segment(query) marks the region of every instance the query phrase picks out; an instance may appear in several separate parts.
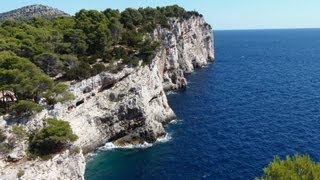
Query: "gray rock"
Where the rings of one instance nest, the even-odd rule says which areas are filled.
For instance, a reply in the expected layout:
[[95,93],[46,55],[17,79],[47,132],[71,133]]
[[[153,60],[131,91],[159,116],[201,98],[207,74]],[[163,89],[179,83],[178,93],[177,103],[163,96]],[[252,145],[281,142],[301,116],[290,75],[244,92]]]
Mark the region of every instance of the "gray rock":
[[156,63],[160,64],[160,70],[163,78],[164,90],[175,90],[186,87],[187,82],[183,74],[187,74],[193,72],[195,68],[201,67],[206,65],[214,60],[213,37],[213,33],[210,25],[206,23],[203,17],[193,16],[186,20],[182,20],[178,18],[172,18],[169,23],[171,28],[171,30],[158,27],[153,33],[153,37],[156,39],[159,39],[162,45],[162,50],[159,55],[160,57],[159,61]]
[[51,18],[59,16],[69,16],[69,14],[55,8],[38,4],[34,5],[32,5],[23,7],[18,9],[3,13],[0,13],[0,20],[15,19],[30,19],[34,17],[38,17]]
[[17,163],[13,165],[15,166],[10,165],[5,167],[4,169],[0,169],[1,171],[1,179],[17,179],[17,174],[21,169],[25,174],[19,179],[48,179],[52,180],[65,179],[84,179],[85,163],[85,159],[81,152],[77,154],[68,152],[68,150],[60,154],[55,155],[50,160],[44,161],[39,159],[31,161],[26,161],[22,163]]

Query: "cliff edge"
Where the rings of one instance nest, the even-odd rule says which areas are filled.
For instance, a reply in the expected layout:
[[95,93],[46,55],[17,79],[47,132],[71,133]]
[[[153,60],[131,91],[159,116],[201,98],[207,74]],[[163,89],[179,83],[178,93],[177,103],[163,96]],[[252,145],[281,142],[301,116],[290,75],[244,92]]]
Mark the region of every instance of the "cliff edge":
[[[203,17],[194,15],[189,18],[170,18],[170,29],[157,27],[152,34],[153,38],[159,40],[161,46],[151,64],[146,66],[140,66],[136,68],[125,68],[116,74],[103,72],[95,76],[77,83],[69,83],[70,91],[75,95],[76,99],[64,104],[58,103],[53,110],[45,110],[29,119],[20,119],[30,131],[43,126],[42,119],[52,117],[65,120],[69,122],[74,132],[79,138],[74,145],[81,148],[80,152],[76,153],[67,150],[47,161],[36,160],[28,161],[23,160],[26,155],[23,151],[27,145],[18,145],[8,157],[15,160],[15,164],[9,163],[1,158],[0,163],[1,179],[15,179],[19,171],[23,170],[24,174],[20,179],[84,179],[85,163],[84,155],[109,142],[120,146],[130,144],[153,143],[159,138],[166,135],[164,126],[176,117],[168,103],[165,91],[174,90],[186,87],[187,83],[185,75],[192,72],[196,68],[204,66],[214,60],[213,37],[213,32],[210,26],[205,21]],[[0,121],[0,126],[7,127],[4,117]]]

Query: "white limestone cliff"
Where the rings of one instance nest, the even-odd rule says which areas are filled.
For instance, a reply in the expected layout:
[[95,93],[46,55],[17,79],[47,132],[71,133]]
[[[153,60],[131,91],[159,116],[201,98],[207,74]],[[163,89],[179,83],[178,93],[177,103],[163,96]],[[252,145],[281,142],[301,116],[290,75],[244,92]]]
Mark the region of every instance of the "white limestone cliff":
[[[190,73],[196,68],[206,65],[214,59],[213,40],[213,33],[211,28],[201,16],[193,16],[188,19],[172,18],[169,22],[171,29],[158,28],[152,33],[152,37],[159,40],[161,47],[150,65],[136,68],[126,68],[117,74],[105,72],[85,80],[70,85],[70,91],[76,96],[75,100],[67,103],[55,105],[54,109],[45,110],[29,119],[20,120],[30,131],[43,126],[43,119],[53,117],[64,120],[69,122],[74,132],[80,138],[73,144],[83,149],[79,154],[71,153],[67,150],[61,154],[58,154],[48,161],[26,161],[24,155],[0,156],[0,179],[16,179],[18,170],[23,169],[24,174],[20,179],[84,179],[85,163],[83,155],[93,151],[98,147],[108,142],[112,142],[118,145],[149,143],[155,142],[157,138],[165,136],[164,126],[176,117],[168,103],[165,91],[183,88],[188,84],[184,75]],[[9,158],[19,161],[14,164],[5,161]],[[4,120],[0,118],[0,123],[5,127],[9,127]],[[19,149],[25,150],[27,141],[23,141],[26,145]]]
[[213,33],[210,25],[205,22],[204,18],[197,16],[192,16],[191,18],[183,20],[179,18],[174,18],[170,20],[170,25],[171,29],[158,28],[154,31],[153,36],[159,39],[163,46],[161,54],[160,67],[161,67],[160,72],[162,74],[163,82],[165,90],[174,90],[182,88],[186,86],[187,82],[184,75],[193,72],[195,68],[201,67],[206,65],[210,62],[214,60],[213,37]]

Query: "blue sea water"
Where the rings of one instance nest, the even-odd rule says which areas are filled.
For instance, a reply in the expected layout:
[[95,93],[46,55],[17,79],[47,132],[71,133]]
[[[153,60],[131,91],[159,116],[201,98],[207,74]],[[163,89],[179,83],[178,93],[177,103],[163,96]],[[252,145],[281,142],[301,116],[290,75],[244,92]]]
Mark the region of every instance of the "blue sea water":
[[172,138],[167,143],[158,143],[149,148],[131,149],[117,149],[105,151],[98,151],[96,155],[88,161],[85,177],[90,180],[97,179],[251,179],[262,174],[262,169],[272,160],[274,155],[284,156],[288,154],[301,153],[307,153],[315,160],[320,161],[320,29],[311,29],[307,30],[289,30],[215,31],[215,51],[216,59],[215,63],[197,71],[188,77],[188,89],[168,96],[169,103],[177,115],[178,119],[177,123],[171,124],[166,128]]

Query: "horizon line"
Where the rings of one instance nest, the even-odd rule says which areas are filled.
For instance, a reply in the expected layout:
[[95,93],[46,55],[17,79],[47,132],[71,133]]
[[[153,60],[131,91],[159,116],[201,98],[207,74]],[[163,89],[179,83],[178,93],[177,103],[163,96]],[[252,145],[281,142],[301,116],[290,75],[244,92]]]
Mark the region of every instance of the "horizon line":
[[305,30],[320,29],[320,27],[292,27],[284,28],[281,27],[277,28],[242,28],[226,29],[213,29],[213,31],[243,31],[258,30]]

